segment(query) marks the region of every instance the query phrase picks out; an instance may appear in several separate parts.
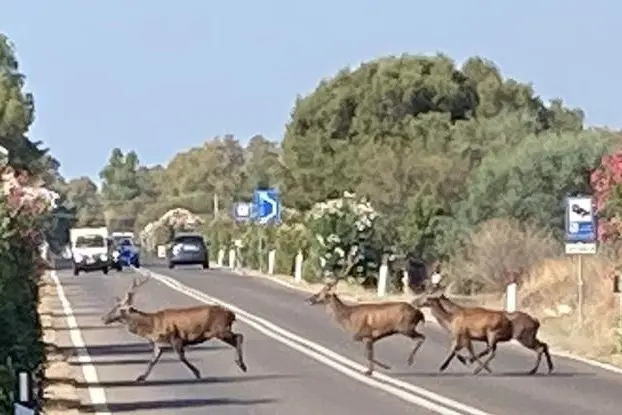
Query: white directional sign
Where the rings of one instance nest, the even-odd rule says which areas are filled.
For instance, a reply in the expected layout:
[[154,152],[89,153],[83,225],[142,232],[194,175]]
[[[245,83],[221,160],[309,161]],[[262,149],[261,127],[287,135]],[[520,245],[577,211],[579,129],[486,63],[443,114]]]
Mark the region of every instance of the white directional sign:
[[249,220],[251,216],[252,210],[252,205],[249,203],[245,203],[239,202],[241,203],[235,203],[233,207],[233,213],[234,219],[238,221],[242,221]]

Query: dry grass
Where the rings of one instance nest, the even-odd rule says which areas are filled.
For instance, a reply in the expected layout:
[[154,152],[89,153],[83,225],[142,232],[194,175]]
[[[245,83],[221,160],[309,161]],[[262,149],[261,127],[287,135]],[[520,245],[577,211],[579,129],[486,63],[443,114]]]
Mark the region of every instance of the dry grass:
[[[615,356],[622,353],[622,338],[618,329],[619,313],[618,298],[613,292],[613,285],[610,275],[614,266],[621,263],[620,251],[603,246],[597,255],[583,257],[583,273],[584,323],[582,329],[579,323],[577,259],[561,254],[562,246],[549,235],[529,226],[524,226],[514,221],[495,219],[482,225],[469,237],[468,248],[451,260],[449,268],[457,290],[479,290],[502,293],[507,283],[505,271],[521,271],[521,276],[518,297],[518,308],[529,312],[541,319],[543,337],[559,349],[589,357],[607,361],[616,360]],[[504,297],[498,296],[486,300],[484,305],[496,308],[503,307]]]
[[549,234],[536,227],[522,224],[515,220],[493,219],[479,226],[466,240],[466,247],[455,255],[446,268],[453,280],[452,292],[458,292],[464,294],[472,294],[480,292],[502,292],[507,282],[507,271],[514,271],[529,270],[546,259],[560,256],[562,248],[558,242]]
[[[578,294],[579,290],[576,263],[576,258],[565,258],[545,260],[533,268],[521,287],[519,294],[519,307],[531,312],[543,320],[542,331],[552,343],[564,349],[588,357],[605,358],[622,353],[618,326],[619,314],[618,298],[613,292],[613,285],[609,275],[616,262],[614,258],[604,254],[583,257],[584,292],[584,324],[582,330],[579,325]],[[559,312],[555,313],[560,305],[569,307],[570,313],[561,317]]]

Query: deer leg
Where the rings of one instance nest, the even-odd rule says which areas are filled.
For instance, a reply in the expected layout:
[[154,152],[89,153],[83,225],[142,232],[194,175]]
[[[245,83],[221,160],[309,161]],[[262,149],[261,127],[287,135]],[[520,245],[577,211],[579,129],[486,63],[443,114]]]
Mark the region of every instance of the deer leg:
[[441,365],[439,369],[440,372],[443,372],[448,366],[452,360],[457,354],[457,353],[462,347],[461,343],[458,339],[453,339],[451,344],[449,353],[448,354]]
[[239,333],[234,333],[229,331],[224,334],[218,337],[222,341],[227,344],[235,348],[236,353],[235,358],[235,363],[243,372],[247,372],[247,367],[244,361],[243,354],[243,347],[244,336]]
[[375,364],[374,356],[374,352],[373,347],[374,339],[368,339],[365,341],[366,353],[368,361],[368,369],[365,373],[365,375],[370,376],[371,376],[374,370],[374,362]]
[[544,353],[547,363],[548,369],[548,373],[551,373],[553,369],[553,365],[551,357],[548,348],[547,344],[537,339],[534,335],[530,334],[529,336],[522,337],[517,340],[525,347],[532,350],[536,351],[537,355],[536,363],[534,367],[528,372],[531,376],[535,374],[539,368],[541,362],[542,356]]
[[144,373],[137,377],[136,380],[138,382],[144,382],[151,372],[153,368],[160,358],[163,352],[161,348],[157,344],[153,343],[152,346],[152,356]]
[[471,341],[467,346],[467,347],[472,355],[472,359],[478,362],[478,366],[473,372],[474,375],[480,374],[481,370],[486,369],[489,373],[493,373],[489,366],[489,362],[495,357],[496,353],[497,342],[495,338],[489,343],[491,344],[487,347],[487,351],[489,348],[489,355],[486,360],[482,361],[475,355],[473,351]]
[[410,367],[414,362],[414,358],[419,349],[422,345],[426,338],[425,335],[422,334],[415,330],[412,331],[406,335],[415,341],[416,343],[407,360],[407,363]]
[[185,351],[183,343],[179,339],[173,343],[173,347],[179,358],[182,363],[192,372],[196,379],[201,379],[200,371],[194,365],[189,362],[185,356]]

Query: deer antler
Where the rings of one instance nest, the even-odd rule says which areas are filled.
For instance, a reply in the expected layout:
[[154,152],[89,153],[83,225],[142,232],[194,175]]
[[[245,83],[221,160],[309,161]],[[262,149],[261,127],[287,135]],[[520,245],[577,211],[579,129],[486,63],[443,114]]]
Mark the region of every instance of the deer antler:
[[339,278],[343,278],[347,276],[348,272],[349,273],[356,263],[357,262],[353,261],[353,255],[349,254],[348,257],[346,264],[346,266],[342,272]]
[[126,293],[124,302],[129,305],[133,305],[134,296],[136,292],[137,289],[149,281],[150,277],[146,277],[140,280],[136,278],[134,278],[130,287]]

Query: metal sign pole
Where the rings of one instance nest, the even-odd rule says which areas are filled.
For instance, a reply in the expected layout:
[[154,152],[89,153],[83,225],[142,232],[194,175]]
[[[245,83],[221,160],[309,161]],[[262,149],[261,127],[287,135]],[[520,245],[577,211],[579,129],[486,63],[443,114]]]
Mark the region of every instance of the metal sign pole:
[[577,255],[577,262],[576,260],[577,268],[577,285],[578,293],[577,291],[578,315],[578,324],[581,329],[584,325],[584,291],[583,268],[583,255]]
[[566,197],[565,230],[565,238],[566,242],[565,247],[566,254],[576,257],[574,263],[577,282],[577,321],[579,328],[583,328],[585,319],[584,310],[584,292],[583,255],[594,255],[597,251],[597,215],[593,197],[585,195]]

